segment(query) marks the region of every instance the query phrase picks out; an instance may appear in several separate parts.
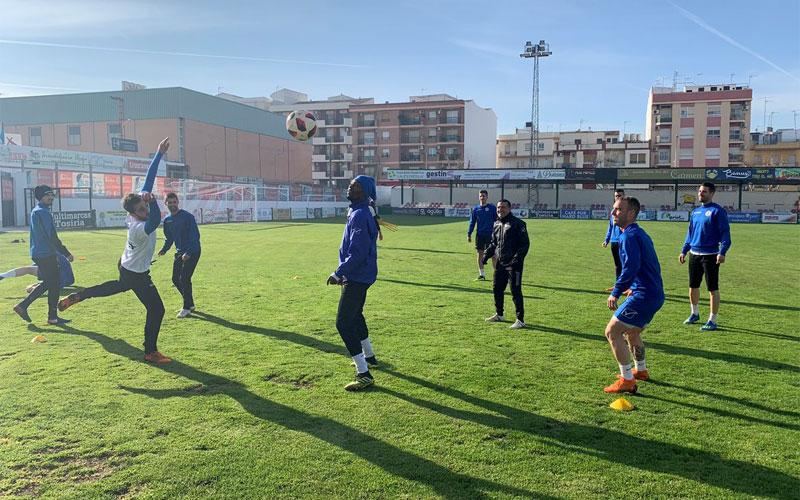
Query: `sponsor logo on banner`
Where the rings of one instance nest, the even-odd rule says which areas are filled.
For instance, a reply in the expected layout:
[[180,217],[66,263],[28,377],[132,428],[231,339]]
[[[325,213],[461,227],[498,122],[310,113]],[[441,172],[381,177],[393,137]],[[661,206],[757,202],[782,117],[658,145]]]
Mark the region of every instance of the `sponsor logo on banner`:
[[529,210],[525,208],[519,208],[517,209],[512,209],[511,211],[513,215],[519,218],[528,218],[528,214]]
[[[392,208],[392,215],[420,215],[418,209],[414,208],[402,207]],[[338,213],[338,208],[337,211]]]
[[560,219],[590,219],[591,215],[591,210],[563,210],[562,208],[560,215]]
[[290,209],[291,219],[306,219],[308,214],[307,213],[307,209],[305,208],[292,208]]
[[272,208],[259,208],[258,211],[258,220],[261,221],[271,221],[273,217],[272,216]]
[[592,210],[591,213],[591,218],[593,219],[604,220],[608,220],[610,217],[610,210]]
[[418,208],[419,214],[419,215],[426,216],[444,216],[444,209],[440,208],[420,208],[419,210]]
[[595,169],[569,168],[565,171],[566,175],[566,180],[594,180],[596,172]]
[[529,213],[529,218],[538,219],[556,219],[560,218],[560,210],[531,210]]
[[769,168],[721,168],[717,169],[706,169],[706,175],[709,180],[771,180],[776,178],[775,169]]
[[214,210],[208,209],[206,209],[202,211],[202,223],[213,223],[215,218],[215,214]]
[[656,220],[657,218],[657,211],[653,210],[641,210],[636,219],[644,221],[649,221]]
[[218,223],[222,223],[229,222],[229,217],[228,210],[224,209],[220,209],[216,211],[215,210],[213,222]]
[[235,210],[233,220],[240,222],[247,221],[253,221],[252,214],[252,209],[245,209],[243,210]]
[[96,228],[96,214],[95,210],[89,210],[87,211],[79,211],[53,212],[52,214],[55,226],[58,230],[71,229]]
[[[471,215],[471,210],[468,208],[445,208],[445,217],[450,217],[469,218]],[[393,209],[393,213],[397,213],[394,211]]]
[[348,207],[336,207],[336,216],[339,217],[346,217],[348,212]]
[[644,180],[704,180],[706,177],[706,170],[698,168],[660,169],[634,168],[621,168],[617,170],[617,178],[621,180],[629,180],[633,179]]
[[101,228],[104,227],[124,227],[128,214],[125,210],[108,210],[106,211],[101,211],[97,213],[97,227]]
[[325,218],[334,218],[336,215],[336,209],[333,207],[323,207],[322,210],[322,217]]
[[775,179],[782,180],[800,180],[800,168],[775,168]]
[[681,211],[658,211],[657,216],[658,220],[663,221],[680,221],[682,222],[689,221],[689,212]]
[[291,209],[287,208],[273,208],[273,214],[274,220],[289,220],[292,218],[292,214]]
[[562,180],[567,177],[563,169],[472,169],[450,170],[392,170],[387,171],[388,180],[440,180],[444,181],[455,180],[459,181],[480,180]]
[[797,214],[791,213],[762,213],[762,223],[797,223]]
[[761,213],[755,212],[729,212],[728,215],[729,222],[734,223],[757,223],[761,222]]
[[315,215],[314,208],[307,208],[307,218],[310,219],[314,219],[315,217]]

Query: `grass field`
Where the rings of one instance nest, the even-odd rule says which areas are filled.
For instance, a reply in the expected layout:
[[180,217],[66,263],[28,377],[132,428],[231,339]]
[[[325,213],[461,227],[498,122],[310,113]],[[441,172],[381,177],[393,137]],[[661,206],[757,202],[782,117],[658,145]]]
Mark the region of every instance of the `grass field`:
[[[379,362],[375,388],[352,394],[342,390],[354,372],[334,325],[340,289],[323,284],[336,265],[343,221],[201,226],[203,253],[194,280],[199,315],[176,320],[180,299],[170,281],[171,261],[165,256],[151,270],[167,309],[158,348],[175,362],[157,367],[142,363],[144,309],[132,293],[80,303],[62,314],[74,321],[65,328],[46,326],[46,298],[30,308],[35,326],[28,326],[11,311],[32,277],[2,280],[0,293],[0,497],[64,499],[107,498],[355,499],[482,498],[604,499],[745,498],[798,499],[800,492],[800,231],[797,226],[733,225],[733,246],[721,271],[722,305],[717,332],[680,324],[688,315],[687,268],[677,263],[686,224],[644,222],[660,256],[667,300],[644,335],[652,381],[640,383],[634,411],[622,414],[607,407],[614,398],[602,392],[619,370],[602,332],[609,317],[604,289],[614,280],[611,253],[601,247],[605,221],[527,221],[532,243],[525,270],[526,330],[516,331],[483,322],[493,311],[491,282],[477,282],[474,252],[465,239],[466,222],[406,217],[388,217],[402,227],[379,244],[379,280],[370,290],[365,311]],[[116,277],[116,264],[125,242],[125,231],[63,232],[61,238],[75,255],[87,258],[74,264],[77,285],[88,286]],[[0,269],[29,264],[27,244],[10,244],[25,233],[0,234]],[[702,289],[701,318],[708,315],[707,293]],[[40,332],[48,343],[29,343]]]

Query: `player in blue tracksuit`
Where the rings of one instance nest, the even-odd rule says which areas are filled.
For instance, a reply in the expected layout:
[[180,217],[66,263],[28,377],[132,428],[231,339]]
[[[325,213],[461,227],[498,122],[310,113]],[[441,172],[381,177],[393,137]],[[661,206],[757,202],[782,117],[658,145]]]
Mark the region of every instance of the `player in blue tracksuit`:
[[54,199],[54,190],[46,185],[39,185],[34,190],[34,195],[38,202],[30,217],[30,256],[35,263],[43,279],[43,284],[34,288],[24,300],[14,307],[14,311],[27,322],[32,322],[27,310],[31,303],[48,291],[48,324],[64,324],[70,321],[57,316],[57,307],[59,299],[60,283],[60,273],[57,254],[65,255],[69,262],[73,262],[73,257],[59,239],[50,209]]
[[188,317],[195,309],[192,290],[192,277],[201,254],[200,235],[196,220],[192,214],[179,208],[179,200],[176,193],[170,191],[165,198],[165,203],[170,213],[163,221],[163,229],[165,237],[164,245],[157,255],[163,256],[171,247],[174,241],[176,249],[173,266],[172,282],[181,294],[183,298],[183,306],[176,317],[181,318]]
[[356,379],[345,386],[345,390],[355,391],[374,385],[374,379],[367,365],[378,366],[372,346],[363,312],[367,291],[377,278],[377,247],[378,227],[369,209],[369,200],[366,194],[375,192],[375,180],[370,176],[358,175],[350,184],[347,191],[347,197],[351,202],[350,208],[340,247],[338,268],[328,277],[327,284],[341,285],[342,287],[336,322],[337,329],[357,369]]
[[683,324],[693,324],[699,320],[699,288],[704,275],[710,298],[710,315],[707,323],[702,326],[701,330],[715,330],[717,326],[717,316],[720,302],[719,283],[719,266],[725,262],[726,254],[731,245],[730,227],[727,213],[724,208],[712,201],[715,193],[714,183],[705,182],[698,189],[698,197],[702,205],[692,211],[686,238],[678,260],[683,265],[687,251],[689,255],[689,294],[691,309],[691,314]]
[[[614,222],[622,231],[620,239],[620,257],[622,264],[622,270],[607,301],[608,309],[616,311],[606,327],[605,333],[620,368],[620,375],[614,383],[604,389],[607,393],[637,392],[636,379],[647,380],[649,376],[645,362],[645,348],[640,335],[664,303],[665,298],[659,261],[652,240],[636,222],[640,206],[638,199],[631,197],[621,197],[615,202],[613,212]],[[632,290],[629,297],[618,309],[617,302],[622,293],[628,289]],[[630,359],[633,352],[635,370],[631,366]]]
[[[609,223],[607,233],[602,245],[605,249],[610,242],[611,246],[611,251],[615,264],[615,268],[616,278],[619,278],[622,268],[619,252],[619,240],[621,233],[620,228],[613,223],[613,215],[609,215]],[[615,189],[614,194],[614,201],[615,201],[624,196],[624,189]],[[609,292],[613,290],[613,287],[605,289]]]
[[[477,224],[475,244],[475,248],[477,252],[477,260],[479,271],[479,275],[476,281],[481,281],[485,280],[483,259],[485,251],[491,242],[494,223],[498,218],[496,207],[492,204],[488,203],[488,190],[480,190],[479,195],[479,204],[472,208],[467,235],[468,237],[468,243],[472,241],[472,234],[473,230]],[[497,260],[497,256],[493,256],[493,266],[496,266]]]

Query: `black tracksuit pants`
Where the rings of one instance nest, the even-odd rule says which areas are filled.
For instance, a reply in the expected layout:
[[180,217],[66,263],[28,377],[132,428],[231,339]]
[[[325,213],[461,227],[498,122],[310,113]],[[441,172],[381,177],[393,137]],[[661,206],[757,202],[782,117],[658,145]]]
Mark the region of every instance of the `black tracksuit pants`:
[[57,255],[47,257],[33,258],[43,279],[43,283],[38,286],[19,304],[23,309],[27,309],[33,301],[42,296],[47,290],[48,296],[48,319],[53,319],[57,317],[57,307],[59,299],[59,294],[61,286],[60,272]]
[[172,282],[181,294],[183,298],[183,309],[191,309],[194,305],[191,280],[200,257],[200,251],[185,261],[182,258],[182,254],[176,254],[173,264]]
[[97,297],[105,297],[132,290],[140,301],[146,307],[147,313],[144,331],[145,336],[144,349],[146,354],[157,350],[157,340],[165,310],[162,300],[154,284],[151,279],[149,271],[142,273],[137,273],[126,269],[118,262],[119,274],[119,279],[110,281],[91,287],[79,292],[81,300]]
[[362,351],[361,341],[367,339],[369,334],[365,319],[363,315],[363,309],[369,284],[353,282],[346,282],[342,287],[336,322],[336,327],[351,357],[360,354]]
[[619,242],[611,242],[611,251],[615,264],[616,278],[619,278],[622,269],[622,265],[619,250]]
[[512,298],[516,311],[516,318],[524,323],[524,302],[522,292],[522,279],[523,265],[517,265],[510,267],[506,267],[502,266],[498,263],[493,276],[493,288],[496,313],[499,315],[504,315],[504,293],[507,285],[510,283]]

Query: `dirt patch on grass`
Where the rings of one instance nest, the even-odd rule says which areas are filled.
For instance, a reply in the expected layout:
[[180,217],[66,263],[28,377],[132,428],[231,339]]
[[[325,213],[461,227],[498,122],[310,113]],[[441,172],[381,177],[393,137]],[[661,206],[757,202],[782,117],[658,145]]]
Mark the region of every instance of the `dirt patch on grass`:
[[296,389],[309,389],[314,387],[315,383],[312,379],[308,379],[306,374],[300,376],[295,379],[284,379],[276,374],[270,374],[262,378],[264,381],[271,382],[280,385],[292,386]]
[[11,466],[9,468],[19,473],[19,477],[11,479],[10,484],[4,488],[0,488],[0,497],[13,496],[31,496],[35,498],[39,497],[39,490],[44,482],[52,482],[77,484],[99,480],[112,474],[123,467],[124,457],[116,455],[106,455],[82,457],[69,456],[61,458],[55,457],[56,463],[37,463],[43,460],[38,457],[50,456],[64,452],[65,448],[51,447],[34,452],[31,463]]

